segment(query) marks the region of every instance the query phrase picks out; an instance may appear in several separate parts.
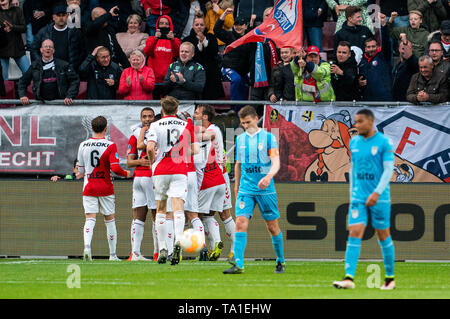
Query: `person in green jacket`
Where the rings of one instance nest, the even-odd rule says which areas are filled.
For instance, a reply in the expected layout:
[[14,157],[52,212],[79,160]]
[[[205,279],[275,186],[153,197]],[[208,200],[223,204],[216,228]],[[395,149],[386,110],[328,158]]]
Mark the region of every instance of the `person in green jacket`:
[[410,27],[393,27],[394,23],[394,19],[398,16],[398,12],[392,12],[388,22],[391,37],[405,43],[411,41],[413,49],[413,54],[418,58],[425,54],[426,49],[427,45],[427,40],[429,33],[422,25],[422,12],[415,10],[409,12],[409,17]]
[[432,32],[439,29],[441,21],[446,19],[447,13],[442,1],[438,0],[408,0],[407,5],[409,13],[413,10],[417,10],[421,12],[423,16],[423,27],[427,29],[430,32]]
[[349,6],[357,6],[362,8],[361,13],[362,21],[361,25],[368,27],[373,34],[375,33],[374,26],[371,18],[368,13],[368,5],[367,7],[368,0],[338,0],[340,1],[332,0],[326,0],[327,4],[328,4],[329,8],[335,11],[338,17],[335,33],[339,31],[346,20],[347,21],[345,13],[345,9]]
[[327,101],[335,101],[336,99],[334,91],[331,84],[331,78],[330,65],[327,61],[322,61],[319,54],[320,52],[316,46],[309,46],[305,54],[303,49],[299,51],[299,53],[290,64],[295,80],[295,93],[296,101],[322,102]]

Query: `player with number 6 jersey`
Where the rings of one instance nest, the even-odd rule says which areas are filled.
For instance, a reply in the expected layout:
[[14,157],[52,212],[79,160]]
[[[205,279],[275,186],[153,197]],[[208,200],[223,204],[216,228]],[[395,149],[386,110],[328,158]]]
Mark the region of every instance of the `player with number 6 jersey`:
[[78,173],[77,178],[81,178],[84,174],[83,197],[83,203],[86,219],[83,231],[84,235],[84,249],[83,256],[84,260],[92,260],[91,249],[91,243],[93,234],[93,230],[96,222],[96,214],[100,213],[104,215],[105,223],[107,230],[107,235],[110,252],[110,260],[115,261],[119,260],[116,254],[117,234],[114,215],[115,213],[115,200],[111,172],[112,171],[118,175],[129,178],[131,173],[122,169],[119,164],[119,159],[116,146],[113,142],[106,139],[107,121],[103,116],[98,116],[92,120],[93,137],[81,143],[78,152]]

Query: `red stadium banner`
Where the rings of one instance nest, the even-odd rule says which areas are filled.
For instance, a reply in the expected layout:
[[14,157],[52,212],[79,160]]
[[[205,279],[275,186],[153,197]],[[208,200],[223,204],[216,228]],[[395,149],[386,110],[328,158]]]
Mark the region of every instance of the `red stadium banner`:
[[239,46],[249,42],[263,42],[267,39],[272,40],[278,48],[289,47],[298,49],[302,47],[303,39],[303,33],[302,0],[278,0],[275,4],[268,18],[263,23],[241,38],[232,43],[226,48],[225,53]]

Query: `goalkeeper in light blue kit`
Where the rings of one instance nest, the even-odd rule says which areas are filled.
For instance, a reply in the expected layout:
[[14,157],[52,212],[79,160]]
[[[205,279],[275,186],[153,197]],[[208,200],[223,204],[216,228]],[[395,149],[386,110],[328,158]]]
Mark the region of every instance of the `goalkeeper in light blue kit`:
[[356,287],[353,281],[359,257],[362,239],[368,218],[368,212],[370,211],[372,225],[376,231],[381,248],[386,275],[384,284],[380,289],[385,290],[395,289],[394,274],[394,247],[390,232],[390,214],[391,207],[389,182],[393,172],[394,164],[394,155],[392,142],[383,134],[374,130],[374,115],[369,109],[362,109],[355,114],[355,127],[360,134],[351,139],[350,144],[351,159],[350,178],[350,192],[351,199],[348,218],[349,232],[345,257],[345,276],[343,280],[333,282],[334,287],[351,289]]
[[271,236],[273,247],[277,258],[276,263],[275,274],[285,273],[285,263],[283,249],[283,238],[278,222],[280,215],[278,209],[277,196],[273,179],[280,167],[280,161],[278,145],[274,135],[258,127],[258,116],[255,109],[251,106],[245,106],[239,111],[238,115],[245,132],[237,137],[236,144],[235,187],[236,202],[235,206],[236,220],[236,228],[234,246],[234,259],[230,261],[232,267],[223,271],[224,274],[241,274],[244,270],[244,253],[247,242],[247,230],[249,221],[252,217],[254,208],[257,203]]

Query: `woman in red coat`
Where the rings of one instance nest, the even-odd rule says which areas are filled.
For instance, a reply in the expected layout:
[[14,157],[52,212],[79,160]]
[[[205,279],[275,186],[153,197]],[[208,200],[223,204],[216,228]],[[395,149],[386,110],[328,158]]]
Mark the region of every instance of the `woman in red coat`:
[[118,94],[122,96],[124,100],[152,100],[153,98],[152,94],[155,84],[155,77],[152,68],[145,66],[145,58],[142,52],[135,50],[130,55],[129,59],[131,66],[123,71],[120,80]]
[[146,44],[144,49],[144,53],[148,58],[147,66],[151,67],[153,69],[155,76],[155,83],[154,98],[158,99],[166,94],[163,91],[163,84],[165,75],[170,64],[174,62],[178,58],[180,45],[181,45],[181,40],[175,37],[173,31],[173,24],[171,19],[168,15],[163,15],[156,21],[156,31],[155,36],[151,36],[146,40]]

